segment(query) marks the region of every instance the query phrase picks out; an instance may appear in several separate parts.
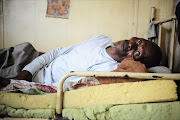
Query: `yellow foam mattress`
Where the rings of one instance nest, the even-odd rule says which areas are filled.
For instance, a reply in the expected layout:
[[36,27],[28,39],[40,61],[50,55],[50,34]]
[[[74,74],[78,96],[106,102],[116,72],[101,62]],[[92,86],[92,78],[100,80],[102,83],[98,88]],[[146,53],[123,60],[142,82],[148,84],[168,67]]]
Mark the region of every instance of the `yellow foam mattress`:
[[173,101],[177,99],[177,89],[176,91],[177,86],[173,80],[152,80],[148,81],[137,82],[121,83],[111,84],[96,86],[90,87],[76,90],[72,91],[68,91],[64,93],[64,97],[63,106],[65,108],[83,108],[92,106],[103,105],[108,105],[113,104],[111,105],[120,104],[124,104],[143,103],[154,102],[169,101]]
[[[153,102],[170,101],[175,101],[177,98],[176,83],[172,80],[153,80],[149,81],[138,82],[126,83],[120,83],[104,85],[94,86],[86,88],[70,91],[64,92],[63,108],[83,108],[91,106],[104,105],[124,104],[143,103]],[[0,92],[0,104],[4,104],[10,106],[14,108],[37,109],[55,109],[56,107],[56,93],[52,93],[44,95],[29,95],[18,93],[6,93]]]
[[57,97],[56,93],[52,93],[41,95],[30,95],[18,93],[10,93],[0,92],[0,104],[4,104],[10,106],[14,108],[18,108],[33,109],[55,109],[56,107],[56,95]]

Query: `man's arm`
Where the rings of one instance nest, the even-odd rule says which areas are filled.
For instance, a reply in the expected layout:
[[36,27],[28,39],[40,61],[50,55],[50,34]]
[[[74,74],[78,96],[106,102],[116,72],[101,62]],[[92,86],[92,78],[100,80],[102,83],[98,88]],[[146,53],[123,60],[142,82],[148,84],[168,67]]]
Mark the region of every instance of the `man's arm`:
[[58,48],[56,49],[55,49],[40,56],[35,59],[30,63],[23,68],[23,70],[13,79],[20,80],[26,80],[30,82],[32,82],[32,77],[35,72],[39,70],[44,66],[51,63],[52,61],[62,54],[63,54],[63,53],[65,49],[66,48],[60,49],[62,48]]
[[75,45],[63,48],[57,48],[40,56],[33,60],[30,64],[26,65],[23,69],[14,79],[21,80],[26,80],[31,82],[32,81],[32,77],[34,74],[36,72],[42,68],[44,66],[50,64],[53,60],[62,55],[65,54],[69,53],[72,49],[78,45],[80,44],[77,44]]
[[60,51],[64,49],[58,48],[56,49],[55,49],[40,56],[33,60],[30,64],[26,65],[23,69],[23,71],[29,71],[31,74],[32,75],[39,70],[44,66],[49,64],[55,59],[59,56],[60,56],[62,52],[63,51]]

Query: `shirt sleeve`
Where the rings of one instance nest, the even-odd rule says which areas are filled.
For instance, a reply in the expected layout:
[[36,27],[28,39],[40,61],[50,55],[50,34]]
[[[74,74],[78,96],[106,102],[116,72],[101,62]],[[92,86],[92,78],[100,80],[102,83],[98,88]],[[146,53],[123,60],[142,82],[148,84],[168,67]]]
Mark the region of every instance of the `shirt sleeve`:
[[[76,47],[82,44],[90,43],[88,42],[92,41],[90,42],[95,42],[95,44],[101,44],[103,45],[108,43],[108,45],[110,41],[111,42],[108,37],[101,35],[100,36],[96,36],[89,39],[76,44],[68,47],[62,48],[60,47],[55,49],[40,56],[35,59],[29,64],[24,67],[23,70],[27,70],[28,71],[33,75],[34,75],[34,73],[38,71],[44,67],[44,66],[48,66],[51,62],[60,56],[64,54],[67,54]],[[82,47],[81,45],[81,49],[83,49],[83,46]],[[84,46],[85,48],[86,46],[84,45]]]
[[27,70],[28,71],[33,75],[36,71],[40,70],[43,66],[47,65],[60,55],[61,51],[61,48],[56,48],[58,49],[55,49],[40,56],[36,58],[29,64],[24,67],[23,70]]
[[40,56],[35,59],[30,63],[23,68],[23,70],[25,70],[29,71],[32,75],[36,72],[38,71],[43,67],[50,64],[53,60],[60,56],[64,54],[66,54],[71,51],[74,47],[78,45],[78,44],[68,47],[62,48],[60,47],[55,49]]

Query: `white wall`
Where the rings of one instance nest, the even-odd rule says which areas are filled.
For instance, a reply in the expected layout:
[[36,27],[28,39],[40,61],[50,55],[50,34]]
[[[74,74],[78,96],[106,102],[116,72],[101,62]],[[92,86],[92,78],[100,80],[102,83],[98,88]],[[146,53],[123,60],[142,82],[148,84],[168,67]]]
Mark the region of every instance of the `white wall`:
[[[147,38],[147,31],[151,14],[151,7],[156,7],[156,20],[158,20],[174,15],[174,11],[175,5],[177,0],[71,0],[69,19],[46,17],[47,0],[0,0],[0,10],[3,2],[3,13],[0,17],[0,48],[7,48],[18,44],[24,42],[29,42],[39,51],[43,51],[45,52],[60,46],[63,47],[75,44],[86,39],[95,35],[103,34],[109,36],[114,42],[119,40],[128,39],[134,36]],[[170,36],[171,29],[171,24],[170,23],[163,25],[163,40],[167,43],[165,51],[168,53],[168,48]],[[180,46],[176,44],[175,49],[175,69],[179,69],[180,59],[179,50],[180,52]],[[163,58],[166,59],[168,55]]]
[[4,27],[3,18],[3,2],[4,1],[0,0],[0,48],[3,48],[4,47],[4,43],[2,42],[4,42],[3,37],[4,39],[3,32],[3,25]]
[[70,12],[69,19],[54,18],[46,17],[47,0],[3,0],[4,8],[4,47],[9,47],[27,41],[33,44],[37,50],[42,51],[48,51],[59,46],[63,46],[62,47],[71,45],[86,39],[95,35],[103,34],[111,37],[113,41],[128,39],[134,36],[142,37],[146,38],[147,32],[151,11],[151,7],[156,7],[157,11],[156,18],[159,19],[172,15],[172,12],[175,0],[71,0]]

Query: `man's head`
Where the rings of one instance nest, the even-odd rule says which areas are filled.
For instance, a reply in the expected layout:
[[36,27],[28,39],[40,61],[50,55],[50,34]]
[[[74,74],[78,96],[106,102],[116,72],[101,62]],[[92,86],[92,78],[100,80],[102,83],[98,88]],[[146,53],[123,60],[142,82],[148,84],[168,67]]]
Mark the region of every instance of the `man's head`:
[[125,57],[125,58],[129,57],[133,57],[135,59],[133,60],[139,61],[145,64],[147,68],[148,67],[151,67],[159,65],[162,57],[162,55],[160,47],[156,44],[150,41],[146,40],[142,38],[141,38],[134,37],[129,40],[126,40],[117,42],[115,46],[116,50],[117,53],[119,57]]

